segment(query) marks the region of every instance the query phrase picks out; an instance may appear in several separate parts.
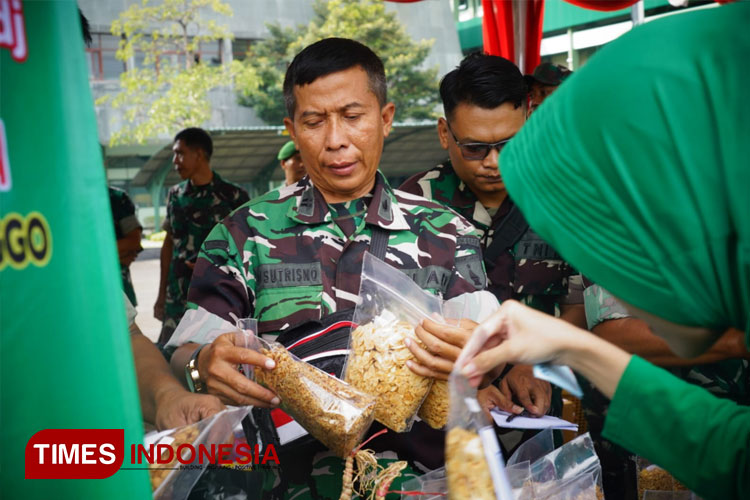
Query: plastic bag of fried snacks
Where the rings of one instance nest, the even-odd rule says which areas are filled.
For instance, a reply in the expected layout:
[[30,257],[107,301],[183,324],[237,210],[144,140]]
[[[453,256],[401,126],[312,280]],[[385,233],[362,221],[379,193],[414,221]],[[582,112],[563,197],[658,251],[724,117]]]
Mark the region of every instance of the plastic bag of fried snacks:
[[149,470],[154,500],[181,500],[187,498],[208,463],[206,456],[201,456],[199,451],[202,447],[210,450],[224,444],[233,444],[233,430],[250,411],[250,407],[229,408],[191,425],[160,432],[155,432],[145,436],[146,449],[150,449],[153,444],[158,459],[149,465]]
[[280,344],[257,339],[257,350],[275,361],[276,365],[273,370],[255,368],[255,381],[275,392],[281,401],[280,407],[312,435],[338,456],[344,458],[357,446],[372,423],[375,407],[375,398],[299,359],[290,353]]
[[509,480],[506,474],[503,460],[494,430],[483,413],[476,398],[476,389],[471,387],[466,378],[454,372],[449,379],[450,399],[450,412],[445,450],[447,480],[449,496],[452,500],[505,500],[514,498]]
[[439,298],[424,291],[405,274],[366,252],[364,259],[357,307],[352,321],[359,326],[352,331],[350,339],[350,352],[344,372],[344,379],[361,390],[377,397],[375,419],[397,433],[409,431],[419,408],[430,389],[433,379],[415,374],[407,365],[407,361],[417,361],[404,343],[407,338],[421,344],[415,333],[415,328],[423,318],[441,314],[441,302]]
[[435,380],[428,394],[418,412],[418,416],[431,427],[435,429],[442,429],[447,424],[450,404],[449,399],[448,382],[444,380]]

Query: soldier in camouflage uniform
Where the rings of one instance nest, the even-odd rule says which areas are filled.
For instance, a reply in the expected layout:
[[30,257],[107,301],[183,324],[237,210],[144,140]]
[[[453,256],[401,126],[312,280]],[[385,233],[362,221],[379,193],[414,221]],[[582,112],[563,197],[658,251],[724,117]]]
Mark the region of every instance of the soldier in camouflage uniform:
[[142,249],[141,244],[142,227],[135,213],[135,206],[125,191],[109,185],[109,196],[115,230],[123,284],[123,290],[132,304],[137,305],[136,299],[129,268],[130,264],[134,261]]
[[[470,221],[479,231],[490,291],[501,301],[513,298],[553,316],[561,306],[564,313],[583,306],[568,306],[568,277],[572,272],[570,266],[530,228],[507,195],[498,166],[499,151],[524,125],[526,113],[524,104],[526,88],[523,76],[513,63],[500,57],[472,53],[459,66],[444,77],[439,87],[446,117],[438,120],[438,132],[442,147],[448,151],[450,160],[430,170],[414,175],[399,188],[431,199],[449,207]],[[502,394],[496,394],[491,403],[505,410],[521,412],[520,404],[535,415],[545,414],[550,406],[550,386],[532,376],[530,367],[521,365],[511,368],[501,381]],[[511,448],[519,443],[521,433],[512,433],[503,437],[504,446]],[[560,415],[561,399],[557,391],[553,412]]]
[[[309,175],[299,182],[268,193],[245,205],[213,229],[203,245],[189,291],[189,307],[201,307],[231,323],[237,318],[257,317],[259,335],[272,338],[296,325],[355,308],[362,264],[365,252],[382,243],[383,260],[410,275],[426,290],[447,299],[484,288],[486,283],[477,234],[464,219],[437,203],[392,189],[378,169],[385,137],[389,134],[395,107],[387,102],[383,64],[370,49],[352,40],[326,39],[311,45],[298,54],[287,71],[284,88],[289,116],[284,122],[301,154]],[[274,394],[248,380],[235,369],[238,362],[264,367],[269,360],[257,352],[235,347],[233,334],[222,334],[202,347],[189,342],[176,349],[171,362],[178,373],[192,357],[200,382],[226,402],[264,406],[279,404]],[[283,496],[338,498],[341,490],[342,460],[324,453],[313,459],[282,460],[282,477],[293,474],[307,481],[288,490],[282,481]],[[409,433],[389,433],[367,445],[393,459],[398,457],[433,468],[442,465],[444,435],[418,421]],[[290,471],[302,468],[303,474]]]
[[[718,397],[730,399],[742,405],[750,405],[750,354],[744,346],[744,334],[738,330],[731,329],[706,353],[695,359],[685,359],[674,355],[665,342],[651,332],[646,323],[632,316],[624,306],[602,287],[584,279],[584,300],[588,328],[596,334],[626,350],[665,368],[684,380],[704,388]],[[608,499],[633,499],[637,497],[634,456],[624,449],[601,437],[608,406],[609,400],[584,379],[581,379],[585,394],[582,408],[602,463],[605,494]]]
[[200,246],[213,227],[233,210],[249,200],[247,192],[237,185],[227,181],[211,170],[210,159],[213,149],[211,138],[203,129],[189,128],[182,131],[175,136],[173,148],[175,168],[184,180],[170,189],[167,196],[167,215],[161,227],[167,232],[161,253],[161,279],[159,292],[153,315],[164,322],[158,343],[162,345],[166,343],[185,312],[188,289]]

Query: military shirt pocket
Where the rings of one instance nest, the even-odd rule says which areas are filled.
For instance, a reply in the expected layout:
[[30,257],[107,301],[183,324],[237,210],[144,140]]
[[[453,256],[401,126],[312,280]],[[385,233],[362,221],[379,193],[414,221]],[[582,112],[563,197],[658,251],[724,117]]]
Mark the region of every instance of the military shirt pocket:
[[279,332],[304,321],[319,320],[321,316],[323,289],[320,262],[305,264],[286,263],[276,264],[265,264],[258,267],[256,279],[256,287],[255,316],[258,320],[260,334]]
[[572,272],[572,268],[561,258],[559,254],[536,233],[529,228],[515,247],[514,252],[515,263],[514,268],[513,292],[517,294],[532,295],[565,295],[568,291],[568,277]]

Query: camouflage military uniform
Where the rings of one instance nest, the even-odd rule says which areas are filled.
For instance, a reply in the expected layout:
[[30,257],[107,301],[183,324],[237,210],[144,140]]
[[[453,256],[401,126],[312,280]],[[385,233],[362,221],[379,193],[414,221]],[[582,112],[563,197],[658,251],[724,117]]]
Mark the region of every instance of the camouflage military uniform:
[[[669,368],[673,374],[689,382],[702,387],[718,397],[729,399],[743,405],[750,405],[750,361],[742,359],[727,359],[719,362],[688,367]],[[626,308],[615,299],[609,292],[594,283],[584,289],[584,297],[587,321],[589,329],[607,320],[631,317]]]
[[171,236],[174,244],[168,278],[165,308],[165,317],[159,341],[162,345],[168,340],[185,311],[189,286],[193,271],[185,263],[189,261],[195,262],[201,245],[213,227],[232,211],[249,200],[247,192],[235,184],[224,180],[214,171],[212,181],[208,184],[196,187],[188,179],[174,186],[169,191],[167,197],[167,215],[162,226]]
[[[416,196],[392,190],[379,172],[371,195],[351,202],[329,205],[307,177],[297,183],[266,194],[245,205],[213,229],[202,247],[189,292],[189,307],[201,307],[231,322],[238,318],[253,317],[259,319],[258,332],[268,339],[302,322],[317,320],[328,314],[353,308],[358,294],[363,255],[369,248],[375,225],[388,233],[384,261],[408,274],[426,290],[449,298],[486,287],[486,277],[481,260],[478,236],[467,222],[442,206]],[[387,433],[367,445],[374,450],[420,462],[430,468],[442,465],[444,434],[418,422],[408,434]],[[284,472],[310,481],[309,485],[295,485],[286,495],[307,498],[317,495],[338,498],[341,487],[341,461],[324,454],[309,460],[297,457],[296,463],[286,462],[286,467],[310,467],[307,473]]]
[[[449,207],[463,216],[475,226],[480,234],[482,251],[488,278],[488,289],[500,301],[515,299],[529,306],[552,315],[559,314],[558,305],[567,301],[568,289],[568,276],[574,272],[565,261],[530,228],[526,229],[512,248],[504,249],[497,259],[492,259],[487,253],[497,230],[501,230],[504,221],[513,208],[513,203],[508,196],[493,215],[481,203],[474,194],[456,174],[450,162],[446,162],[432,169],[415,175],[405,181],[399,189],[420,195]],[[501,444],[507,453],[512,453],[515,448],[534,435],[536,431],[525,432],[504,430],[498,431]],[[553,385],[550,414],[560,416],[562,411],[562,398],[560,389]],[[561,445],[561,435],[558,431],[555,438]]]
[[[516,299],[534,308],[554,315],[558,304],[564,301],[568,292],[568,278],[573,272],[570,266],[529,227],[512,248],[503,252],[499,259],[493,262],[485,261],[488,278],[488,288],[499,300]],[[491,245],[495,232],[513,207],[512,201],[507,197],[493,217],[454,172],[449,161],[428,171],[417,174],[404,182],[399,189],[420,195],[449,207],[463,216],[475,226],[480,234],[482,249],[486,256],[486,249]]]
[[[117,241],[124,238],[127,234],[134,230],[142,227],[135,214],[135,206],[125,191],[109,186],[109,196],[116,236]],[[131,303],[135,306],[137,303],[129,268],[128,266],[121,266],[123,289]]]
[[[585,392],[582,408],[602,463],[605,492],[606,497],[628,499],[634,497],[634,456],[622,448],[601,437],[601,434],[609,405],[609,400],[584,379],[580,379]],[[730,399],[740,404],[746,405],[750,404],[750,362],[742,359],[730,359],[718,362],[690,367],[666,368],[677,376],[691,383],[701,386],[718,397]],[[588,328],[592,329],[605,321],[627,318],[632,316],[623,305],[604,289],[584,279],[585,288],[583,294]]]

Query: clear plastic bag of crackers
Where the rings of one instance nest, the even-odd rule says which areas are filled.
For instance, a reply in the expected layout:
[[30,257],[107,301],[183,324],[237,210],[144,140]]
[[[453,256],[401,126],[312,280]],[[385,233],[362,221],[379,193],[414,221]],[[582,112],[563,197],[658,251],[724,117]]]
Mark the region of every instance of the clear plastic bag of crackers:
[[417,375],[406,365],[407,361],[417,361],[404,342],[407,338],[421,344],[415,333],[415,329],[424,318],[441,316],[441,299],[426,292],[405,274],[366,252],[364,256],[359,295],[352,322],[358,325],[352,332],[350,339],[350,352],[344,371],[345,380],[364,392],[377,397],[375,419],[395,432],[409,432],[417,412],[433,384],[433,378]]
[[476,398],[476,388],[471,387],[467,379],[454,371],[449,381],[451,407],[445,449],[447,482],[450,499],[455,500],[514,500],[512,488],[506,472],[504,462],[493,427],[484,414]]
[[281,400],[280,407],[308,432],[338,456],[344,458],[351,453],[361,441],[373,421],[375,408],[375,398],[332,376],[293,355],[280,343],[266,341],[255,336],[247,335],[246,347],[251,348],[274,360],[276,367],[271,370],[255,367],[253,376],[255,381],[273,391]]
[[146,436],[143,450],[138,450],[139,455],[144,462],[149,462],[149,473],[155,500],[181,500],[186,499],[206,467],[211,463],[218,463],[224,457],[231,455],[231,450],[234,443],[234,430],[250,411],[250,407],[229,407],[221,412],[193,424],[160,432],[151,433]]

